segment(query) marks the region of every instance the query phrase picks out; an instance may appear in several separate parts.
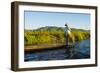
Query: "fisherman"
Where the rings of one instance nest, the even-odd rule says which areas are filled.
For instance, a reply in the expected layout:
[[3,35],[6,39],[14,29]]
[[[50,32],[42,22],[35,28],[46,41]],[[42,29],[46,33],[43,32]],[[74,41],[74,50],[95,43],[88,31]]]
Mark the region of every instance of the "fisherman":
[[67,23],[65,25],[65,31],[66,41],[66,45],[68,45],[68,28],[69,30]]
[[65,29],[66,39],[66,45],[69,45],[68,38],[69,36],[71,38],[72,42],[73,45],[74,43],[74,37],[72,33],[71,34],[71,30],[68,26],[66,22],[65,27],[66,25]]

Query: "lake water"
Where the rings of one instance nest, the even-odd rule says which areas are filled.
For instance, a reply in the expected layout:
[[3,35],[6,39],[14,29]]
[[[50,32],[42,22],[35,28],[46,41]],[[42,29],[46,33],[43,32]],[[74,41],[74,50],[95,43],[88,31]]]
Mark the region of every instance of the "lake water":
[[53,60],[57,60],[72,59],[85,59],[90,58],[90,40],[88,39],[89,40],[85,40],[81,42],[76,43],[74,47],[75,48],[70,48],[69,50],[65,48],[62,48],[50,50],[46,50],[38,52],[29,53],[25,53],[24,57],[24,61],[42,61]]

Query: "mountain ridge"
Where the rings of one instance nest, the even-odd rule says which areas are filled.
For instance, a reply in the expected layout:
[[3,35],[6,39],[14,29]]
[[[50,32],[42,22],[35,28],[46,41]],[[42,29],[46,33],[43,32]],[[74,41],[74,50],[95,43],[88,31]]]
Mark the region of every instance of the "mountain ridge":
[[[61,32],[65,30],[65,27],[61,27],[53,26],[44,26],[46,27],[41,27],[37,29],[32,29],[34,30],[30,29],[32,30],[24,29],[27,31],[50,31],[48,32],[52,31],[54,32],[55,31],[61,31]],[[82,31],[89,32],[91,30],[80,29],[74,28],[70,28],[71,30],[78,31]]]

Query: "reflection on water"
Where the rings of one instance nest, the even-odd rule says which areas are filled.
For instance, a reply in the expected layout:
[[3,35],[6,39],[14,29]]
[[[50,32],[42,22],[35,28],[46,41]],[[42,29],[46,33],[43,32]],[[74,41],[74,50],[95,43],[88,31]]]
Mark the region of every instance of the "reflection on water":
[[90,58],[90,40],[85,40],[79,43],[76,43],[74,48],[70,48],[69,50],[65,48],[61,48],[52,50],[45,50],[40,52],[26,53],[25,52],[24,61],[40,61],[53,60],[57,60],[72,59],[85,59]]

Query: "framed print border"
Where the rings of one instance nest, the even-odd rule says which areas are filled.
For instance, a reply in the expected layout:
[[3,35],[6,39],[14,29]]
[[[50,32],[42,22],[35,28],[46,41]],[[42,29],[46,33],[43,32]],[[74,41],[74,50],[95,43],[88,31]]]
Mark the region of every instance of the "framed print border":
[[[38,70],[53,69],[68,68],[84,67],[88,67],[97,66],[97,7],[95,6],[90,6],[76,5],[61,4],[55,4],[47,3],[43,3],[29,2],[24,2],[14,1],[16,2],[12,2],[11,5],[11,70],[16,71],[21,71],[34,70]],[[18,38],[19,34],[19,7],[20,5],[27,6],[38,6],[51,7],[55,7],[60,8],[58,7],[63,8],[71,8],[86,9],[91,9],[95,10],[95,64],[91,64],[77,65],[69,65],[57,66],[43,67],[35,67],[23,68],[19,68],[19,58],[18,54],[19,56],[19,51],[21,51],[17,48],[19,48],[19,36]]]

